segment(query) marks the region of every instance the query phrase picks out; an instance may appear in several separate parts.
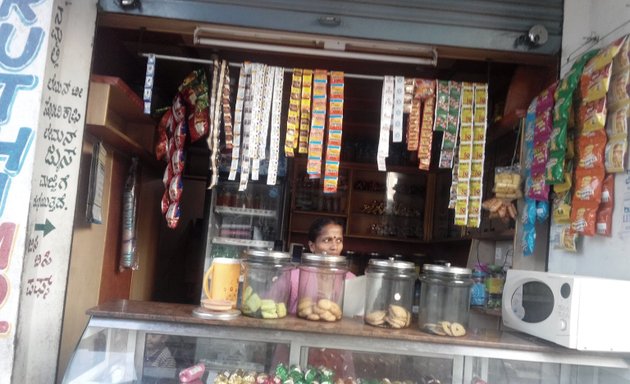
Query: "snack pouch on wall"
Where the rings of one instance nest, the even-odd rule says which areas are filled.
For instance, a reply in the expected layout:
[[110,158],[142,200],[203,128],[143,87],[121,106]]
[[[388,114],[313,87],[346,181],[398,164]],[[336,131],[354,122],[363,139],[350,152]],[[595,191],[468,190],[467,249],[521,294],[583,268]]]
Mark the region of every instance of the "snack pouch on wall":
[[612,237],[612,213],[614,206],[614,175],[608,174],[604,180],[602,189],[601,202],[597,212],[596,229],[596,234],[604,236]]

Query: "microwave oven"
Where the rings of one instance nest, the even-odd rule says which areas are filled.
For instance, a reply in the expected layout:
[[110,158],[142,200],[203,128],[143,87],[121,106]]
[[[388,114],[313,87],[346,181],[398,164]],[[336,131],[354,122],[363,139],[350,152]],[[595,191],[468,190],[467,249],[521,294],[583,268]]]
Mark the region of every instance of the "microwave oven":
[[555,343],[572,349],[593,351],[630,352],[630,281],[520,270],[508,270],[505,282],[502,299],[502,319],[505,326]]

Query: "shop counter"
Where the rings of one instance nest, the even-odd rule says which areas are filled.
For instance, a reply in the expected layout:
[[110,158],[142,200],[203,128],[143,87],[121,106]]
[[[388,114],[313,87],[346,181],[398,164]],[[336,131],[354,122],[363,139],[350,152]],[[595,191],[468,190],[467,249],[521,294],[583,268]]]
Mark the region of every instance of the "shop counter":
[[476,329],[469,329],[463,338],[432,335],[422,332],[412,323],[411,328],[396,330],[365,325],[362,318],[346,318],[334,323],[313,322],[290,316],[283,319],[264,320],[242,316],[227,320],[209,320],[192,316],[196,306],[190,305],[121,300],[104,304],[87,311],[91,318],[65,374],[64,383],[104,382],[178,382],[177,373],[191,364],[203,363],[207,368],[202,383],[213,383],[215,377],[225,371],[272,372],[279,363],[304,367],[324,365],[335,371],[336,377],[356,382],[391,380],[412,383],[581,383],[588,378],[588,383],[630,383],[630,355],[575,351],[517,332]]

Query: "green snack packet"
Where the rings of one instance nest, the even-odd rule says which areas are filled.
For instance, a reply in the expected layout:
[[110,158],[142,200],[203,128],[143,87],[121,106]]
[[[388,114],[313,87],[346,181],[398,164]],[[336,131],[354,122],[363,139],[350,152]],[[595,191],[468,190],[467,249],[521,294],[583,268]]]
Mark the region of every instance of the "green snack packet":
[[548,160],[546,166],[546,172],[545,179],[547,183],[552,185],[564,183],[564,172],[563,172],[565,156],[565,151],[563,150],[550,151]]

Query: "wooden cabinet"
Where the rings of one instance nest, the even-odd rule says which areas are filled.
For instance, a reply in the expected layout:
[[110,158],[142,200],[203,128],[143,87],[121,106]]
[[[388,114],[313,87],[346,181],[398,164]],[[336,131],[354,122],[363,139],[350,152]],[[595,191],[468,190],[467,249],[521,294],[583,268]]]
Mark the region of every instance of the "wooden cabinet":
[[[376,165],[350,162],[341,162],[338,192],[324,195],[320,180],[307,178],[305,158],[293,159],[293,169],[291,179],[291,204],[288,239],[289,243],[307,244],[307,235],[310,224],[318,217],[333,217],[345,226],[344,250],[364,255],[375,252],[384,257],[398,254],[412,259],[414,255],[432,253],[435,259],[459,259],[468,239],[462,236],[462,230],[452,224],[453,220],[448,214],[448,193],[450,186],[450,172],[421,172],[416,167],[398,166],[388,166],[388,172],[378,172]],[[452,254],[449,246],[443,244],[459,242]],[[435,223],[440,223],[438,231]]]

